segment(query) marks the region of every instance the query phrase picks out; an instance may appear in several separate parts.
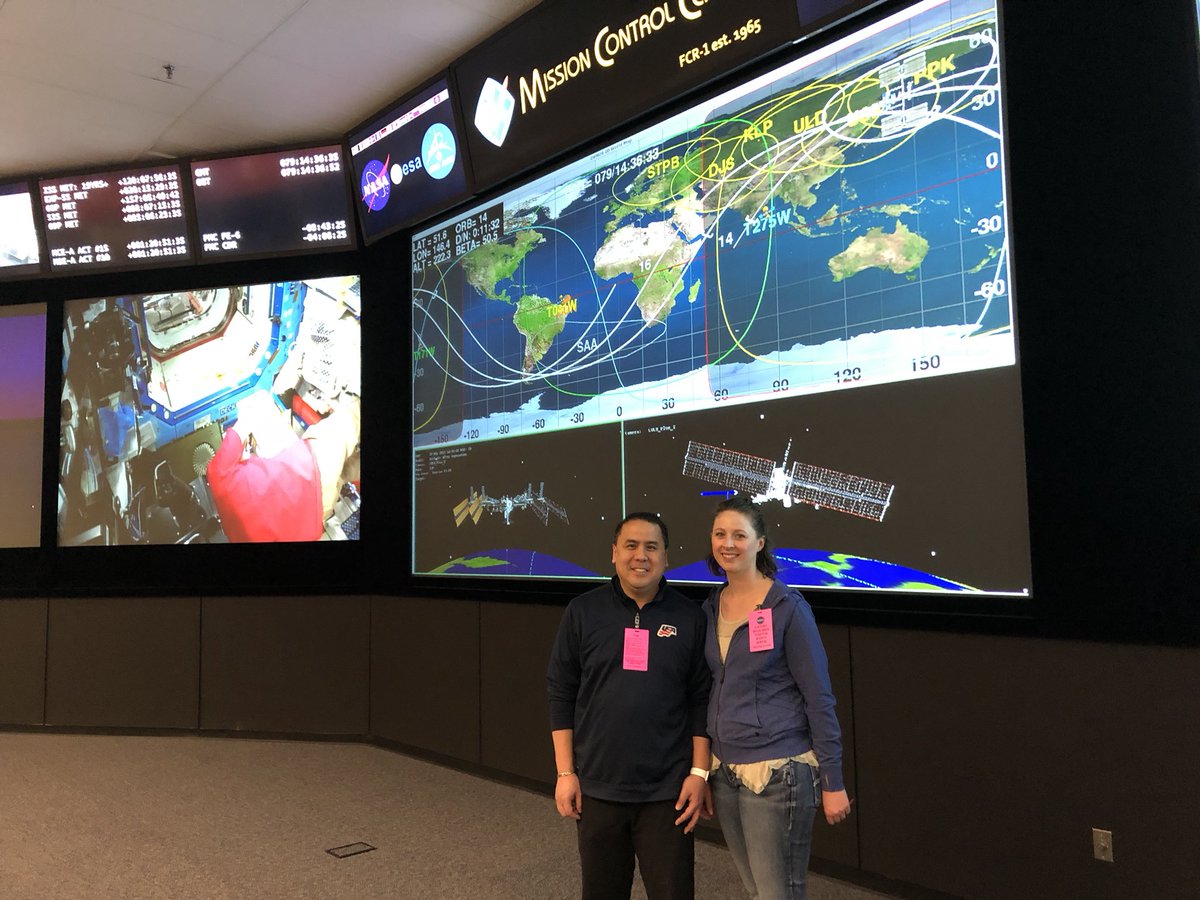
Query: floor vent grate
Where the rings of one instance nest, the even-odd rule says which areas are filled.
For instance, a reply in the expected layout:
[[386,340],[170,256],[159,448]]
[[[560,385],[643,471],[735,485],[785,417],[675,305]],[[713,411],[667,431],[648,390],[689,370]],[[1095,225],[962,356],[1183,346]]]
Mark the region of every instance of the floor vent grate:
[[329,849],[325,851],[335,857],[341,859],[368,852],[376,849],[375,847],[364,842],[357,842]]

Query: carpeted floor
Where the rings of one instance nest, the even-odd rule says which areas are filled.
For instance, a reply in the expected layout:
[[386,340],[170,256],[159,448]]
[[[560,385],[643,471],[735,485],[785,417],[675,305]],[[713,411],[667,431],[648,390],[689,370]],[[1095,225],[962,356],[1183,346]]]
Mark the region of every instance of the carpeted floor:
[[[579,896],[574,824],[557,816],[548,798],[367,745],[186,736],[158,737],[0,733],[0,896],[6,900],[101,900],[105,898],[349,898],[399,898],[409,900],[565,900]],[[698,841],[696,874],[698,900],[744,898],[726,849]],[[814,875],[809,890],[810,900],[870,900],[884,895]],[[377,849],[338,860],[326,850],[362,841]],[[646,897],[638,882],[633,897]]]

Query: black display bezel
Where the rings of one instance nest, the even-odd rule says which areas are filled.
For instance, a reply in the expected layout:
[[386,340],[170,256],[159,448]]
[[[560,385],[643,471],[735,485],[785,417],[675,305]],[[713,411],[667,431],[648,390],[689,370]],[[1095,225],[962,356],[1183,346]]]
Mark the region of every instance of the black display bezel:
[[[351,193],[351,204],[364,245],[370,245],[390,235],[400,232],[429,217],[455,206],[473,195],[475,190],[458,90],[450,71],[443,71],[350,129],[343,139]],[[463,185],[442,198],[426,200],[422,206],[400,216],[387,225],[377,229],[369,229],[358,191],[362,170],[356,167],[352,149],[354,145],[387,123],[387,121],[410,106],[418,98],[443,84],[449,95],[445,102],[449,103],[458,143],[457,151],[462,165]]]

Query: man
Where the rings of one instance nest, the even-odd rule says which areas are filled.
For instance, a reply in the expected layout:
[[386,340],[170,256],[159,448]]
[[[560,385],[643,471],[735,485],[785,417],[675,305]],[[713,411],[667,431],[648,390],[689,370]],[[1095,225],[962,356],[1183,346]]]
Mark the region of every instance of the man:
[[[345,393],[328,416],[310,425],[300,440],[264,390],[239,403],[237,426],[228,426],[221,444],[207,467],[208,482],[226,537],[232,542],[313,541],[324,535],[324,521],[331,515],[352,462],[357,460],[360,426],[360,399]],[[253,440],[256,435],[262,438],[258,443],[273,449],[263,454]]]
[[649,900],[691,900],[694,896],[694,829],[701,815],[712,816],[707,782],[711,749],[704,725],[710,681],[703,654],[705,619],[700,607],[666,584],[668,528],[656,514],[632,513],[617,526],[611,553],[615,575],[610,583],[575,598],[566,608],[552,651],[548,672],[551,725],[557,772],[555,799],[559,814],[577,820],[584,900],[629,900],[636,856]]

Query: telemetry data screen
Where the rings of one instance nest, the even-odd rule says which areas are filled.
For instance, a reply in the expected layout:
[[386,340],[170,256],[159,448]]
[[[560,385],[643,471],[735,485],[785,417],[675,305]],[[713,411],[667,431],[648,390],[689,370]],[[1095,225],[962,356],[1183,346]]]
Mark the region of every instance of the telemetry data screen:
[[56,272],[79,271],[180,264],[191,261],[183,187],[179,166],[171,165],[40,180],[39,189],[51,270]]
[[355,246],[347,181],[340,145],[326,146],[191,162],[191,169],[202,260],[343,249]]

